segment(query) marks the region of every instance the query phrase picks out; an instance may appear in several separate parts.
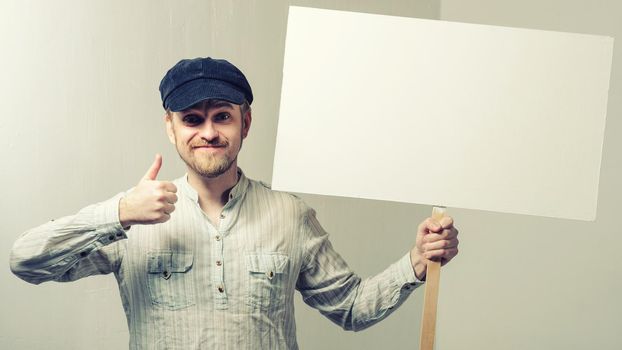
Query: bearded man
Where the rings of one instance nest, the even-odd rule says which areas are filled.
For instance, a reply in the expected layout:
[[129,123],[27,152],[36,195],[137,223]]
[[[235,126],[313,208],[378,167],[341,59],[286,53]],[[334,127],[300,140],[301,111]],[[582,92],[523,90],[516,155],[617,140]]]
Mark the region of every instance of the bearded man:
[[113,273],[118,283],[130,333],[129,349],[297,349],[294,311],[294,291],[298,290],[306,303],[346,330],[362,330],[387,317],[424,281],[427,261],[434,260],[446,263],[457,254],[458,232],[449,216],[438,222],[428,218],[418,226],[415,246],[381,273],[364,279],[356,275],[334,249],[311,208],[296,196],[276,191],[247,177],[237,165],[237,156],[251,127],[252,90],[243,73],[225,59],[198,58],[180,61],[166,73],[160,85],[167,135],[187,167],[187,174],[173,181],[157,180],[163,157],[157,155],[152,165],[136,186],[105,201],[86,207],[75,214],[46,223],[25,232],[16,240],[11,253],[11,269],[20,278],[35,284],[47,281],[68,282],[92,275]]

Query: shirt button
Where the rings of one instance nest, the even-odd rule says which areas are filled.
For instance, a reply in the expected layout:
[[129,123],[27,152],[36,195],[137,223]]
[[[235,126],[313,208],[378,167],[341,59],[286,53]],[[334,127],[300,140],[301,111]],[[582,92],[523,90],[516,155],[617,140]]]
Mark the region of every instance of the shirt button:
[[221,237],[220,235],[216,235],[215,237],[216,241],[220,241]]
[[266,273],[267,277],[270,279],[272,279],[274,276],[274,272],[272,271],[270,271]]
[[222,264],[222,263],[219,259],[217,262],[216,260],[216,265],[219,266],[223,265]]
[[222,213],[220,216],[220,219],[224,219],[225,217],[224,213],[223,215]]
[[224,291],[224,287],[221,285],[220,284],[217,288],[220,293],[223,293]]

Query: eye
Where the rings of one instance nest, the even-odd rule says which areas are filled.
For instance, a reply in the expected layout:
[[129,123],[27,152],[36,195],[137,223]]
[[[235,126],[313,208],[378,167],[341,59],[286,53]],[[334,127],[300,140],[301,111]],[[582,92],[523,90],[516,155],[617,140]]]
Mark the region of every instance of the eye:
[[230,119],[231,117],[231,115],[229,113],[225,112],[221,112],[214,116],[214,120],[217,121],[226,121]]
[[183,116],[182,120],[185,124],[192,125],[196,125],[201,123],[202,121],[203,123],[203,118],[193,114],[189,114],[184,116]]

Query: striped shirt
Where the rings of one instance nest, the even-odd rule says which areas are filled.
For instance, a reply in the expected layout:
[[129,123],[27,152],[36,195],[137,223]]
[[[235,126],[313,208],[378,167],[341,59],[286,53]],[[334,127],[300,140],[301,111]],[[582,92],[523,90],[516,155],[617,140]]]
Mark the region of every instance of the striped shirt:
[[130,333],[129,349],[297,349],[294,311],[294,290],[298,290],[306,303],[346,330],[361,330],[385,318],[397,308],[422,282],[416,279],[408,254],[377,275],[363,279],[354,274],[340,255],[334,251],[327,234],[317,221],[314,210],[292,194],[274,191],[259,182],[249,179],[240,171],[240,179],[232,190],[220,217],[219,227],[213,226],[198,204],[198,193],[188,184],[186,175],[175,180],[179,199],[169,221],[155,225],[135,225],[125,231],[118,221],[118,203],[125,191],[108,200],[86,207],[74,215],[54,220],[26,232],[15,242],[11,255],[11,268],[20,278],[35,284],[51,280],[63,282],[76,280],[90,275],[114,273],[118,283]]

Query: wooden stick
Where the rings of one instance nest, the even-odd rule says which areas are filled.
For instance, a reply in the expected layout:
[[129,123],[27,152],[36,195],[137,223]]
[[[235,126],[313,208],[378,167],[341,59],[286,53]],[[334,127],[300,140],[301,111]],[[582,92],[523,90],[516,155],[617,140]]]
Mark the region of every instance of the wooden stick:
[[[422,324],[420,338],[420,350],[433,350],[434,346],[438,296],[440,279],[440,262],[429,261],[427,265],[426,280],[424,298]],[[446,211],[445,207],[440,207],[434,206],[432,213],[432,218],[439,222],[445,215]]]

